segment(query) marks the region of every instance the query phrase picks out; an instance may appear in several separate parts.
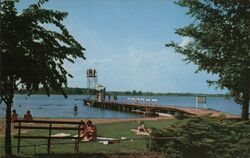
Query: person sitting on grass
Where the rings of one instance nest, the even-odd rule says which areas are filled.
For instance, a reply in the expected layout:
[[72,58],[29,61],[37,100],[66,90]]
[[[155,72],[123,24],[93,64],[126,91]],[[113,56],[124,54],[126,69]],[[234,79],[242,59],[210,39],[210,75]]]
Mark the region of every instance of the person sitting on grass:
[[139,125],[137,128],[138,131],[141,132],[145,133],[149,133],[149,131],[145,128],[144,123],[145,122],[141,121],[140,120]]
[[83,140],[86,135],[86,125],[84,121],[82,119],[80,122],[80,136]]
[[15,122],[18,118],[18,113],[17,115],[15,108],[12,112],[11,118],[11,122]]
[[80,142],[82,138],[83,139],[87,138],[86,137],[86,125],[84,121],[82,119],[80,122],[80,134],[79,135],[81,139],[77,139],[75,139],[76,147],[75,145],[75,150],[79,149],[79,140]]
[[92,140],[96,140],[97,135],[97,131],[96,126],[92,124],[92,121],[88,120],[87,122],[86,131],[86,135],[87,139]]
[[33,118],[29,110],[28,110],[26,114],[24,115],[24,119],[22,120],[32,121],[33,119]]

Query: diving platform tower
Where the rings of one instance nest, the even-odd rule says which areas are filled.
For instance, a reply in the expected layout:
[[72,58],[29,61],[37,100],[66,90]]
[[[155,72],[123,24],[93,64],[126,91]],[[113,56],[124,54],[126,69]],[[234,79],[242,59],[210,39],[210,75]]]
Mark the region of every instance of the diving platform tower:
[[96,92],[95,91],[96,87],[98,83],[98,77],[96,69],[90,68],[89,69],[88,68],[86,72],[87,78],[87,87],[89,95],[88,99],[94,99],[95,97]]

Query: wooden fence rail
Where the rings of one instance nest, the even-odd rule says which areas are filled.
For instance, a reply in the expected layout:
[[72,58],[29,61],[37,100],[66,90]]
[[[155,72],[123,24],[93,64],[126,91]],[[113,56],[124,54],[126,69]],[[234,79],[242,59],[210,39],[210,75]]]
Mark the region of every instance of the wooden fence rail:
[[[51,141],[53,139],[75,139],[75,151],[79,152],[79,143],[82,138],[80,136],[80,130],[81,130],[80,126],[81,122],[77,122],[61,121],[56,121],[38,120],[29,121],[25,120],[18,120],[14,122],[18,123],[19,124],[14,126],[15,129],[18,129],[18,135],[13,137],[17,139],[18,139],[17,147],[17,151],[19,154],[20,150],[20,147],[21,139],[47,139],[48,141],[47,146],[47,150],[48,154],[50,153]],[[21,130],[23,129],[35,129],[48,130],[48,135],[46,136],[38,136],[24,135],[26,136],[21,135]],[[52,136],[52,130],[74,130],[78,132],[78,136],[77,137],[69,136],[64,137]],[[68,125],[67,127],[56,127],[52,126],[55,124],[64,124]],[[22,125],[25,123],[29,123],[29,125]],[[77,127],[69,127],[69,124],[70,126],[74,125]],[[44,126],[44,124],[47,124],[47,126]]]

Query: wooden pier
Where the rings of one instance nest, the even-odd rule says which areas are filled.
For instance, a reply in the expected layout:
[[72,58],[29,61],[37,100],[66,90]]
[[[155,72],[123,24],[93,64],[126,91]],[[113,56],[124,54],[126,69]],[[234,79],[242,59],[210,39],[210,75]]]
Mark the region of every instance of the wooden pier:
[[210,114],[213,116],[217,116],[221,114],[223,114],[227,116],[232,116],[229,114],[225,114],[225,113],[210,109],[197,108],[187,107],[172,106],[164,105],[140,104],[135,104],[131,103],[114,101],[109,101],[111,102],[105,101],[99,102],[95,100],[86,100],[88,99],[84,100],[84,104],[87,106],[99,108],[115,110],[121,111],[128,112],[143,114],[149,116],[153,116],[166,115],[170,114],[172,115],[176,115],[177,113],[184,114],[201,116],[203,115]]

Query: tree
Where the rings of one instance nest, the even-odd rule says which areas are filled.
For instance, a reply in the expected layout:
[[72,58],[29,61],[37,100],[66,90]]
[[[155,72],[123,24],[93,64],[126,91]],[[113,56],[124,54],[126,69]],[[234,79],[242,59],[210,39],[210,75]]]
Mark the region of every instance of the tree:
[[138,91],[137,95],[143,95],[143,92],[142,91]]
[[[46,90],[48,97],[51,89],[59,91],[66,97],[66,95],[63,89],[67,84],[67,77],[73,77],[63,67],[64,62],[67,61],[74,63],[73,59],[79,57],[85,59],[84,54],[84,48],[70,35],[68,31],[62,23],[62,21],[69,13],[52,10],[44,9],[41,7],[47,0],[39,0],[38,3],[31,5],[20,13],[17,12],[15,5],[17,1],[1,1],[1,12],[0,16],[1,26],[1,40],[0,44],[1,48],[1,74],[0,78],[1,100],[7,105],[6,112],[5,143],[5,151],[6,155],[12,155],[11,144],[11,108],[13,101],[14,91],[21,88],[27,90],[30,94],[42,87]],[[47,28],[48,24],[52,28],[56,28],[54,31]]]
[[213,74],[218,74],[219,78],[217,81],[208,81],[209,85],[214,84],[221,88],[226,88],[229,90],[229,94],[233,97],[236,102],[242,105],[242,119],[246,121],[249,117],[250,75],[250,0],[201,0],[203,1],[195,0],[178,0],[176,3],[182,7],[187,7],[188,11],[187,14],[191,16],[194,20],[191,24],[176,30],[177,34],[188,38],[191,40],[185,45],[181,45],[173,41],[165,45],[168,47],[173,47],[175,51],[186,56],[185,61],[192,62],[198,66],[197,72],[203,70]]
[[239,122],[236,120],[230,120],[225,118],[225,116],[213,117],[206,116],[198,117],[183,116],[179,115],[179,119],[175,123],[168,127],[164,129],[155,129],[152,133],[152,137],[171,137],[172,139],[168,141],[159,139],[152,139],[151,146],[151,150],[159,152],[163,154],[162,158],[163,157],[174,158],[219,158],[232,157],[245,158],[250,156],[250,138],[250,129],[249,125],[250,121],[243,121]]
[[136,95],[137,94],[136,90],[133,90],[132,93],[132,95]]

